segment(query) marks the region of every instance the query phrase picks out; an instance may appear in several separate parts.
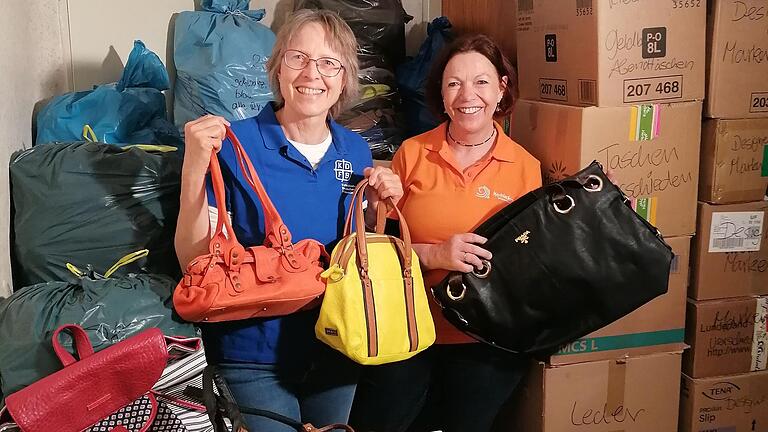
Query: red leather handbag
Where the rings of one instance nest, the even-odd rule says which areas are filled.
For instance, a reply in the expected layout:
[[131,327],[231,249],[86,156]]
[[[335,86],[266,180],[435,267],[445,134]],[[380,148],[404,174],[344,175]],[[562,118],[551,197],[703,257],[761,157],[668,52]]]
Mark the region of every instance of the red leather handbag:
[[227,136],[232,143],[244,177],[256,193],[263,207],[266,237],[263,245],[245,248],[238,242],[226,209],[224,185],[217,156],[213,153],[210,162],[210,173],[218,211],[217,226],[209,245],[209,253],[195,258],[188,266],[182,279],[174,291],[173,302],[177,313],[184,319],[194,322],[215,322],[287,315],[297,311],[317,306],[325,288],[325,284],[320,277],[322,270],[322,259],[329,259],[324,246],[316,240],[305,239],[293,244],[291,234],[267,194],[253,166],[240,142],[228,127]]
[[[162,332],[155,327],[95,353],[86,333],[80,326],[70,324],[58,327],[53,336],[53,347],[64,368],[6,397],[6,409],[22,432],[45,432],[49,431],[70,432],[91,431],[158,431],[157,423],[166,423],[168,419],[175,418],[166,405],[159,404],[151,389],[161,376],[168,360],[167,346]],[[59,336],[65,329],[72,335],[79,360],[75,358],[60,345]],[[171,429],[163,427],[163,431],[176,431],[184,429]]]

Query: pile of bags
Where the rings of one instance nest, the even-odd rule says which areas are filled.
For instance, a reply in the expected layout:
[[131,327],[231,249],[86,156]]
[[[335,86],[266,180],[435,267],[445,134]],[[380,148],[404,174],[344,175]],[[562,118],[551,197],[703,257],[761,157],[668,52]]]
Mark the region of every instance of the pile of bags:
[[100,85],[91,90],[69,93],[53,98],[40,112],[37,117],[36,145],[57,142],[70,142],[82,140],[84,127],[88,124],[95,134],[95,140],[100,142],[120,145],[127,144],[163,144],[181,146],[183,143],[176,128],[167,118],[166,101],[163,91],[170,88],[168,72],[159,57],[145,46],[143,42],[137,40],[128,58],[121,79],[116,83]]
[[397,112],[400,101],[395,74],[396,67],[405,60],[405,24],[413,18],[405,12],[401,0],[297,0],[294,9],[326,9],[335,11],[348,23],[355,35],[359,46],[358,50],[360,93],[360,100],[357,104],[341,114],[336,120],[342,125],[359,134],[367,141],[375,159],[390,160],[404,138],[403,128]]

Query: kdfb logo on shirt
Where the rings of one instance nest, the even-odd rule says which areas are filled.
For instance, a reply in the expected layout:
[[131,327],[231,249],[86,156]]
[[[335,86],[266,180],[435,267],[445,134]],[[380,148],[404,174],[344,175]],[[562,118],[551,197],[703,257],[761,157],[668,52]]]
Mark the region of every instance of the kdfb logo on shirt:
[[334,167],[335,178],[340,181],[342,190],[344,193],[351,194],[354,190],[355,185],[350,183],[353,173],[353,167],[351,162],[343,159],[335,160]]

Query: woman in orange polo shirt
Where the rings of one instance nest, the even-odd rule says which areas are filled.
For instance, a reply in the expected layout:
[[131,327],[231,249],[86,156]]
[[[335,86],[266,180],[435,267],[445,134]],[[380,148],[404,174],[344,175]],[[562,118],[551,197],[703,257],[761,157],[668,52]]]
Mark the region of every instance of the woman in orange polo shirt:
[[[415,250],[425,271],[425,286],[434,286],[451,270],[466,272],[482,267],[481,259],[491,259],[491,253],[482,247],[486,239],[471,232],[484,221],[512,201],[541,185],[540,163],[506,135],[494,118],[508,115],[512,110],[516,93],[516,75],[511,65],[494,41],[482,34],[461,37],[444,50],[433,65],[427,89],[427,101],[446,122],[434,129],[405,141],[394,157],[392,168],[402,179],[404,194],[398,204],[408,222]],[[443,318],[438,306],[433,303],[432,308],[437,330],[437,344],[407,361],[367,368],[357,390],[351,424],[359,431],[397,432],[404,431],[482,432],[489,430],[501,406],[513,392],[524,372],[525,361],[521,358],[478,342],[459,331]]]

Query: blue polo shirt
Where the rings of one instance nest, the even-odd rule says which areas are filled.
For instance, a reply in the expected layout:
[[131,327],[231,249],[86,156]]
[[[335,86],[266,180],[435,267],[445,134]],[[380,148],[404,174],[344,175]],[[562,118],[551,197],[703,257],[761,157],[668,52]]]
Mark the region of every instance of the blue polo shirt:
[[[364,168],[372,166],[372,157],[367,143],[358,135],[329,120],[332,144],[315,170],[307,160],[287,139],[275,115],[274,108],[270,103],[258,116],[232,123],[231,128],[245,149],[270,198],[290,231],[294,243],[309,237],[325,244],[329,254],[342,235],[346,214],[354,186],[361,179]],[[314,326],[318,313],[317,309],[282,317],[253,319],[203,325],[203,336],[209,358],[215,361],[266,363],[288,363],[296,359],[306,359],[315,343]],[[225,141],[218,155],[226,188],[227,209],[232,215],[232,224],[239,242],[245,246],[260,245],[264,239],[264,222],[262,206],[254,192],[244,178],[229,139]],[[208,199],[211,206],[216,206],[213,193],[208,182]]]

